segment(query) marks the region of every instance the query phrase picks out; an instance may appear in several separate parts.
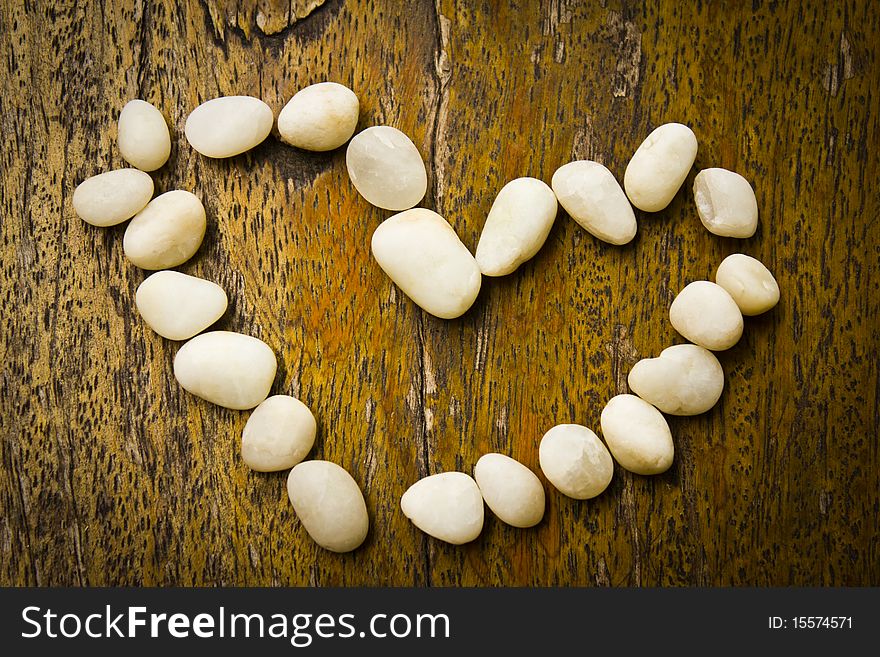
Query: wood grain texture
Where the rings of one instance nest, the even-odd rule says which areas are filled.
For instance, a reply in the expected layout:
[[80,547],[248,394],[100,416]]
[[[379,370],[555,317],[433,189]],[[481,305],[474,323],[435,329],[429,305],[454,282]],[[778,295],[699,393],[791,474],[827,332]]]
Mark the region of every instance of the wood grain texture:
[[[2,2],[0,25],[2,152],[0,470],[0,585],[880,585],[880,462],[878,456],[878,160],[880,10],[871,2],[650,3],[325,1],[79,2]],[[185,117],[198,103],[222,94],[261,96],[277,113],[296,89],[327,78],[352,86],[362,101],[361,127],[386,122],[409,133],[429,164],[429,193],[422,205],[438,209],[473,250],[494,196],[506,181],[526,174],[544,179],[572,158],[597,159],[620,178],[630,155],[653,126],[672,120],[690,124],[701,142],[694,171],[668,210],[654,215],[638,213],[639,235],[625,248],[601,244],[561,212],[543,250],[511,276],[487,280],[475,306],[461,319],[446,322],[424,314],[393,286],[369,255],[369,238],[386,213],[363,202],[347,179],[343,151],[315,155],[285,146],[274,136],[250,153],[222,162],[199,157],[182,138]],[[170,123],[174,143],[170,163],[153,175],[159,192],[182,187],[202,197],[210,218],[205,244],[182,271],[215,280],[228,291],[232,305],[217,327],[257,335],[277,351],[280,367],[274,390],[299,396],[319,418],[315,456],[348,468],[365,491],[373,527],[365,545],[350,555],[329,554],[311,543],[286,501],[285,474],[251,474],[238,457],[238,442],[248,414],[220,409],[182,392],[171,374],[176,345],[153,334],[137,316],[133,293],[146,274],[127,263],[122,252],[123,226],[98,230],[75,217],[71,194],[83,178],[124,164],[114,143],[117,112],[132,97],[156,103]],[[610,489],[596,500],[578,503],[548,489],[547,517],[536,530],[515,530],[490,516],[478,541],[458,548],[426,538],[403,517],[397,503],[405,488],[424,474],[471,467],[487,451],[505,452],[537,470],[537,441],[554,423],[579,422],[597,429],[603,403],[625,388],[630,365],[680,340],[667,320],[669,302],[685,283],[710,276],[723,257],[739,250],[763,260],[779,278],[783,301],[768,315],[748,320],[742,342],[721,356],[728,382],[718,407],[698,418],[670,418],[677,451],[674,466],[661,477],[637,477],[617,468]],[[761,214],[757,235],[745,242],[712,236],[701,227],[689,190],[696,171],[711,165],[735,169],[754,182]]]

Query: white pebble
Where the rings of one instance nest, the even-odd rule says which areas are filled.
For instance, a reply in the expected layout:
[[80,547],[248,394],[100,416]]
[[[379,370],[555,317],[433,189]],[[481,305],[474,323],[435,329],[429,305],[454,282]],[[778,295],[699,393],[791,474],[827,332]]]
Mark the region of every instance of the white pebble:
[[758,210],[755,194],[749,182],[740,174],[720,168],[709,168],[699,172],[694,180],[693,191],[699,217],[706,229],[715,235],[738,238],[747,238],[753,236],[757,228]]
[[543,436],[539,448],[539,460],[542,471],[550,483],[566,496],[576,499],[588,499],[598,496],[607,488],[613,476],[613,462],[607,448],[592,430],[584,426],[576,424],[561,424],[552,428]]
[[714,406],[722,393],[724,385],[724,375],[722,367],[713,353],[702,347],[691,344],[682,344],[665,348],[657,358],[642,359],[634,365],[628,376],[629,387],[637,395],[663,412],[673,415],[691,416],[705,412]]
[[380,224],[373,233],[371,244],[373,254],[380,266],[405,294],[426,311],[438,317],[447,319],[458,317],[469,309],[478,295],[481,285],[481,273],[476,261],[448,223],[438,214],[428,209],[416,208],[392,216]]
[[755,258],[742,254],[731,254],[719,266],[716,272],[715,281],[729,293],[736,303],[743,315],[752,316],[761,314],[773,308],[778,302],[780,298],[780,292],[778,284],[773,275],[766,266]]
[[127,103],[120,113],[118,121],[118,144],[121,155],[131,165],[144,171],[153,171],[163,166],[168,160],[171,149],[171,142],[167,123],[159,110],[148,102],[136,99]]
[[280,112],[277,123],[281,138],[286,142],[296,147],[313,151],[327,151],[335,149],[347,142],[353,134],[357,124],[359,115],[359,102],[357,96],[346,86],[333,82],[324,82],[309,86],[296,93]]
[[649,403],[633,395],[621,394],[612,398],[602,411],[600,421],[604,438],[615,459],[624,468],[636,474],[649,475],[662,473],[670,467],[674,456],[674,448],[670,429],[662,413]]
[[706,281],[695,281],[686,286],[675,298],[670,308],[670,320],[674,328],[688,340],[707,349],[718,351],[729,349],[739,341],[743,331],[743,317],[736,303],[727,291],[719,285]]
[[624,186],[628,197],[634,206],[646,212],[655,212],[663,209],[670,203],[687,176],[694,162],[698,147],[697,139],[689,127],[678,123],[667,123],[656,128],[637,149],[627,167],[624,176]]
[[620,245],[630,242],[634,237],[637,231],[636,219],[629,201],[612,173],[602,164],[591,161],[575,161],[564,165],[555,172],[552,179],[552,187],[560,203],[569,215],[582,227],[596,237],[611,244]]
[[357,134],[349,143],[346,154],[346,165],[351,181],[359,193],[370,203],[381,208],[396,211],[410,209],[421,201],[427,191],[427,176],[425,166],[418,149],[404,133],[390,126],[373,126]]
[[314,444],[316,433],[316,420],[307,406],[295,398],[285,395],[277,395],[266,398],[251,414],[242,432],[241,453],[245,464],[253,470],[261,472],[271,472],[291,468],[302,461]]
[[524,177],[509,181],[498,194],[490,210],[477,246],[475,258],[483,274],[490,276],[502,276],[513,272],[521,264],[536,255],[544,243],[556,217],[558,206],[554,192],[542,181],[534,178]]
[[78,185],[73,194],[72,203],[75,211],[80,218],[92,225],[100,227],[112,226],[123,222],[135,215],[149,203],[154,190],[153,180],[148,174],[136,169],[126,168],[111,171],[88,178]]
[[497,453],[484,454],[478,461],[474,469],[474,478],[487,505],[502,521],[515,527],[524,528],[531,527],[539,523],[543,517],[545,508],[545,495],[540,480],[530,469],[521,463],[505,455]]
[[405,516],[411,520],[419,529],[436,538],[457,545],[469,542],[477,538],[482,530],[484,519],[484,511],[483,498],[475,480],[468,475],[460,472],[447,472],[423,478],[412,485],[401,497],[401,508]]
[[311,460],[299,464],[290,471],[287,483],[288,495],[297,516],[312,539],[320,546],[328,550],[341,553],[354,550],[363,543],[369,528],[369,519],[364,497],[357,483],[345,469],[329,461]]
[[226,293],[219,285],[207,280],[174,271],[167,270],[157,272],[146,278],[137,288],[135,300],[139,313],[146,322],[156,333],[170,340],[186,340],[206,329],[220,318],[226,310],[228,301]]
[[174,375],[181,386],[189,392],[210,402],[230,409],[243,410],[255,407],[267,397],[276,374],[277,362],[272,349],[259,339],[238,333],[225,331],[213,331],[196,336],[184,344],[178,351],[174,360]]
[[184,131],[187,139],[193,148],[203,155],[213,158],[222,158],[231,157],[252,149],[267,138],[275,120],[271,108],[260,99],[249,96],[226,96],[210,100],[196,107],[187,118]]
[[206,228],[206,216],[204,207],[198,197],[184,190],[173,190],[156,197],[132,219],[124,234],[123,247],[125,255],[134,265],[147,270],[167,269],[184,263],[195,254],[202,242]]

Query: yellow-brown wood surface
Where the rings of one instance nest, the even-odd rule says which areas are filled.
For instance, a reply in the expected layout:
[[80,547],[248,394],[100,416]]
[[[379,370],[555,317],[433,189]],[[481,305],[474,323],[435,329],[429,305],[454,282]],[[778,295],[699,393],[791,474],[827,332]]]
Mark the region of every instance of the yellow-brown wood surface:
[[[878,425],[878,143],[880,11],[872,1],[641,3],[345,1],[59,2],[5,0],[0,11],[2,198],[0,517],[0,584],[31,585],[811,585],[880,585]],[[262,97],[277,114],[296,89],[328,78],[350,85],[361,99],[360,128],[386,122],[410,134],[429,166],[429,191],[423,203],[445,216],[472,250],[497,190],[511,178],[529,175],[545,180],[570,159],[596,159],[621,179],[629,156],[652,128],[670,120],[690,124],[701,142],[695,168],[669,208],[656,215],[637,213],[640,233],[624,248],[598,242],[561,212],[541,253],[509,277],[485,280],[476,305],[460,320],[441,321],[421,311],[390,283],[369,253],[371,231],[389,214],[360,199],[347,177],[343,149],[325,155],[298,151],[272,136],[254,151],[228,160],[210,160],[195,153],[182,135],[186,115],[199,103],[221,94]],[[125,226],[97,229],[75,217],[71,192],[85,177],[124,165],[115,142],[117,112],[133,97],[152,101],[168,119],[174,144],[170,163],[154,174],[157,192],[183,187],[203,198],[210,222],[204,245],[180,270],[218,281],[230,294],[230,308],[217,327],[259,336],[277,352],[280,366],[273,392],[297,395],[316,413],[320,430],[312,455],[347,467],[365,491],[372,527],[364,547],[344,556],[323,551],[308,538],[286,499],[285,474],[250,473],[239,456],[240,433],[249,413],[221,409],[183,392],[171,374],[176,345],[148,330],[134,306],[134,292],[146,274],[126,261],[121,248]],[[710,277],[723,257],[739,250],[761,259],[777,275],[783,300],[767,315],[748,320],[741,343],[719,356],[727,377],[722,401],[705,416],[669,419],[677,447],[674,465],[665,475],[641,478],[618,468],[607,492],[592,501],[573,501],[548,486],[546,519],[532,530],[511,529],[489,514],[480,539],[459,548],[425,537],[400,513],[399,498],[409,485],[426,474],[472,467],[488,450],[507,453],[538,471],[537,446],[543,433],[556,423],[577,422],[597,429],[604,401],[623,391],[631,364],[681,340],[668,321],[668,304],[686,282]],[[713,165],[737,170],[754,183],[761,214],[757,235],[742,241],[711,236],[699,223],[690,188],[696,171]]]

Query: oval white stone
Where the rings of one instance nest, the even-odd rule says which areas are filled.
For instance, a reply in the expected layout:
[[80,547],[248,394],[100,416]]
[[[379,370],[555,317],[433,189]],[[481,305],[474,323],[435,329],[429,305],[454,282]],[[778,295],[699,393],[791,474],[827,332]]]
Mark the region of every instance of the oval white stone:
[[736,303],[743,315],[752,316],[761,314],[773,308],[778,302],[780,298],[780,292],[778,284],[773,275],[766,266],[755,258],[742,254],[731,254],[719,265],[714,280],[729,293]]
[[732,347],[739,341],[743,331],[743,317],[736,303],[724,288],[708,281],[695,281],[686,286],[675,298],[670,308],[670,320],[673,326],[680,334],[693,343],[714,351],[726,350]]
[[753,189],[746,179],[738,173],[720,168],[710,168],[700,171],[695,178],[693,190],[699,217],[705,228],[711,233],[722,236],[738,238],[747,238],[753,236],[757,228],[758,212],[757,202]]
[[359,102],[357,96],[346,86],[333,82],[323,82],[306,87],[295,94],[279,113],[277,124],[281,138],[286,142],[296,147],[313,151],[328,151],[339,147],[349,140],[353,134],[357,124],[359,115]]
[[542,181],[534,178],[524,177],[509,181],[500,191],[491,208],[478,243],[475,258],[483,274],[490,276],[500,276],[511,273],[521,264],[534,256],[544,244],[557,214],[558,206],[554,192]]
[[148,102],[136,99],[129,102],[123,107],[118,120],[118,144],[122,157],[133,166],[144,171],[153,171],[163,166],[169,158],[171,147],[170,135],[166,121],[159,110]]
[[470,308],[477,296],[481,286],[481,273],[476,261],[448,223],[438,213],[422,208],[416,208],[392,216],[380,224],[373,233],[371,247],[378,264],[401,290],[424,310],[438,317],[446,319],[458,317]]
[[198,197],[184,190],[173,190],[156,197],[132,219],[124,234],[123,247],[125,255],[134,265],[147,270],[167,269],[182,264],[195,254],[202,242],[206,228],[206,216],[204,207]]
[[263,472],[271,472],[291,468],[303,460],[314,444],[316,433],[316,420],[306,405],[291,396],[283,395],[275,395],[264,400],[251,414],[242,432],[241,454],[246,465],[253,470]]
[[502,521],[515,527],[524,528],[531,527],[539,523],[543,517],[545,508],[545,494],[539,478],[525,465],[505,455],[497,453],[484,454],[478,461],[474,469],[474,476],[481,493],[487,505]]
[[223,158],[235,156],[257,146],[267,138],[275,121],[271,108],[260,99],[249,96],[226,96],[210,100],[196,107],[187,118],[184,131],[187,139],[193,148],[203,155],[213,158]]
[[288,495],[297,516],[310,536],[319,546],[334,552],[349,552],[360,546],[366,537],[369,527],[369,519],[364,497],[357,483],[345,469],[329,461],[311,460],[297,464],[290,472],[287,483]]
[[80,218],[93,226],[106,227],[121,223],[132,217],[145,207],[149,202],[154,190],[153,180],[148,174],[136,169],[126,168],[111,171],[88,178],[78,185],[73,194],[72,203],[75,211]]
[[144,320],[158,334],[170,340],[186,340],[206,329],[220,318],[226,310],[228,301],[226,293],[219,285],[207,280],[173,271],[167,270],[157,272],[146,278],[138,287],[135,299],[138,310]]
[[277,362],[272,349],[259,339],[238,333],[225,331],[213,331],[196,336],[184,344],[178,351],[174,360],[174,376],[185,390],[212,403],[235,410],[243,410],[255,407],[267,397],[275,377]]
[[602,411],[600,421],[604,438],[613,456],[622,467],[637,474],[650,475],[662,473],[670,467],[674,456],[674,448],[670,429],[662,413],[649,403],[633,395],[621,394],[612,398]]
[[642,359],[634,365],[628,376],[629,387],[637,395],[663,412],[674,415],[689,416],[706,412],[714,406],[722,394],[724,383],[723,369],[713,353],[702,347],[691,344],[682,344],[665,348],[657,358]]
[[396,211],[410,209],[421,201],[427,191],[427,176],[425,166],[418,149],[404,133],[390,126],[373,126],[357,134],[350,142],[346,154],[346,165],[351,181],[359,193],[370,203],[381,208]]
[[607,448],[592,430],[584,426],[576,424],[561,424],[552,428],[543,436],[539,448],[539,460],[541,468],[550,483],[566,496],[576,499],[588,499],[598,496],[607,488],[613,476],[613,462]]
[[620,245],[630,242],[637,232],[637,224],[633,210],[623,191],[611,172],[600,163],[589,161],[574,161],[562,166],[554,173],[551,184],[560,204],[579,225],[596,237],[611,244]]
[[457,545],[469,542],[477,538],[482,530],[484,519],[483,498],[475,480],[468,475],[460,472],[446,472],[426,477],[413,484],[401,497],[401,510],[419,529],[436,538]]
[[667,123],[656,128],[637,149],[627,167],[624,176],[624,186],[626,193],[632,204],[643,211],[654,212],[661,210],[670,203],[687,176],[694,162],[698,147],[697,139],[689,127],[678,123]]

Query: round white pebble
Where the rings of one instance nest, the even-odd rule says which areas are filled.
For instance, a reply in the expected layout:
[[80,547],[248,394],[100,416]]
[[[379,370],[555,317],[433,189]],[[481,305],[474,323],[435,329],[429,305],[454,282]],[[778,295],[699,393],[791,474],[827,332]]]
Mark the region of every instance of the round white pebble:
[[144,320],[156,333],[170,340],[186,340],[206,329],[223,315],[227,307],[227,295],[219,285],[207,280],[173,271],[168,270],[157,272],[146,278],[138,287],[135,299],[138,310]]
[[281,138],[286,142],[296,147],[313,151],[328,151],[338,148],[350,139],[357,125],[359,114],[359,102],[357,96],[346,86],[333,82],[323,82],[306,87],[295,94],[279,113],[277,124]]
[[303,460],[314,444],[316,433],[316,421],[308,407],[300,401],[288,395],[277,395],[266,398],[251,414],[242,432],[241,453],[245,464],[253,470],[261,472],[271,472],[291,468]]
[[187,118],[184,131],[187,139],[193,148],[203,155],[213,158],[223,158],[235,156],[251,149],[258,145],[268,137],[274,122],[272,109],[260,99],[249,96],[226,96],[210,100],[196,107]]
[[351,181],[359,193],[370,203],[381,208],[396,211],[410,209],[421,201],[427,191],[427,176],[425,166],[418,149],[404,133],[390,126],[373,126],[357,134],[349,143],[346,154],[346,165]]
[[564,165],[555,172],[552,179],[552,187],[560,203],[569,215],[582,227],[596,237],[611,244],[620,245],[630,242],[636,236],[637,228],[635,216],[629,201],[612,173],[602,164],[591,161],[575,161]]
[[696,136],[688,126],[677,123],[667,123],[656,128],[640,145],[629,162],[624,175],[624,186],[627,196],[635,207],[647,212],[656,212],[663,209],[670,203],[687,176],[695,160],[698,148]]
[[752,316],[761,314],[773,308],[778,302],[780,298],[780,292],[778,284],[773,275],[766,266],[755,258],[742,254],[731,254],[719,266],[716,272],[715,281],[729,293],[736,303],[743,315]]
[[424,310],[440,318],[448,319],[460,316],[470,308],[479,293],[482,279],[480,270],[475,259],[460,240],[453,229],[438,213],[422,208],[416,208],[392,216],[380,224],[373,233],[371,247],[378,264],[401,290]]
[[78,185],[73,194],[72,203],[75,211],[80,218],[94,226],[105,227],[119,224],[134,216],[150,202],[154,189],[153,179],[147,174],[137,169],[127,168],[110,171],[88,178]]
[[202,242],[206,228],[206,216],[204,206],[195,194],[182,190],[173,190],[156,197],[132,219],[124,234],[123,249],[126,256],[134,265],[147,270],[167,269],[184,263],[195,254]]
[[230,409],[243,410],[253,408],[266,399],[275,377],[277,366],[276,358],[271,348],[259,339],[238,333],[225,331],[213,331],[196,336],[184,344],[178,351],[174,360],[174,375],[181,386],[189,392],[210,402]]
[[673,326],[680,334],[693,343],[714,351],[726,350],[732,347],[739,341],[743,331],[743,317],[736,303],[727,291],[719,285],[706,281],[695,281],[686,286],[675,298],[670,308],[670,320]]
[[553,190],[542,181],[534,178],[524,177],[510,181],[501,189],[490,210],[476,249],[475,258],[483,274],[490,276],[502,276],[513,272],[524,262],[535,256],[546,240],[557,214],[558,206]]
[[311,460],[300,463],[290,471],[287,483],[288,496],[297,516],[312,539],[320,546],[328,550],[340,553],[355,550],[363,543],[369,528],[369,519],[364,497],[357,483],[345,469],[329,461]]
[[612,398],[602,411],[600,421],[604,438],[613,456],[622,467],[636,474],[651,475],[662,473],[670,467],[674,456],[674,448],[670,429],[662,413],[649,403],[633,395],[621,394]]
[[738,238],[747,238],[753,236],[757,228],[758,212],[757,202],[753,189],[747,180],[738,173],[720,168],[709,168],[699,172],[694,180],[693,191],[699,217],[705,228],[715,235]]
[[721,396],[724,386],[724,375],[722,367],[713,353],[702,347],[691,344],[682,344],[665,348],[657,358],[642,359],[634,365],[628,376],[629,387],[637,395],[663,412],[673,415],[688,416],[703,413],[712,408]]
[[515,527],[524,528],[531,527],[539,523],[543,517],[545,508],[545,494],[539,478],[525,465],[505,455],[497,453],[484,454],[478,461],[474,469],[474,478],[487,505],[502,521]]
[[136,99],[127,103],[120,113],[118,124],[118,144],[121,155],[131,165],[144,171],[153,171],[163,166],[168,160],[171,149],[171,142],[167,123],[159,110],[148,102]]
[[566,496],[576,499],[588,499],[598,496],[607,488],[613,476],[613,462],[607,448],[592,430],[584,426],[576,424],[561,424],[552,428],[543,436],[539,448],[539,460],[542,471],[550,483]]
[[483,498],[476,482],[469,475],[459,472],[447,472],[423,478],[412,485],[401,497],[401,508],[405,516],[411,520],[419,529],[436,538],[457,545],[469,542],[477,538],[482,530],[484,519],[484,509]]

